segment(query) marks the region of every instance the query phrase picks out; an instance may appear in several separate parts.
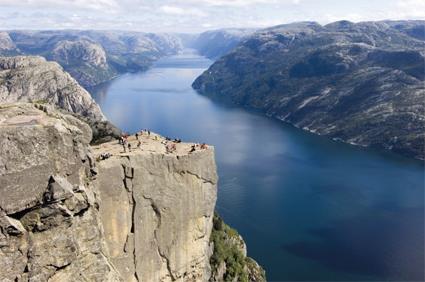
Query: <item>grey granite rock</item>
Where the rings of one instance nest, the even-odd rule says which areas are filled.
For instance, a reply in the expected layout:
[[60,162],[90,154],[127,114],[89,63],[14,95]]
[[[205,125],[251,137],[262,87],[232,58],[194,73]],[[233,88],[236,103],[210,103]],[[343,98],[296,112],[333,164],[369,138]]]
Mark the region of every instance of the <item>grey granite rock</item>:
[[[189,154],[191,144],[180,143],[175,153],[166,154],[162,137],[143,136],[143,148],[126,153],[121,152],[122,148],[116,141],[90,147],[91,129],[86,123],[49,105],[16,103],[0,105],[0,200],[0,281],[207,281],[211,275],[209,261],[211,254],[210,236],[217,191],[217,178],[213,148],[201,149]],[[103,152],[111,152],[112,156],[105,159],[99,158]]]
[[106,120],[99,107],[91,97],[89,93],[85,90],[67,73],[55,62],[47,62],[43,57],[33,57],[17,56],[15,57],[0,57],[0,103],[25,102],[30,102],[47,103],[80,115],[97,120]]
[[119,281],[120,277],[106,256],[103,238],[103,231],[97,208],[98,204],[95,199],[95,190],[91,183],[95,165],[89,145],[91,138],[91,131],[88,125],[76,118],[56,111],[53,107],[28,104],[6,104],[0,106],[0,195],[0,270],[0,281]]
[[[135,150],[130,153],[120,154],[121,146],[114,142],[100,145],[97,152],[112,152],[114,156],[98,163],[99,172],[94,185],[100,190],[100,212],[106,236],[106,240],[111,260],[126,281],[207,281],[210,276],[209,264],[210,246],[209,240],[217,192],[216,188],[217,180],[213,148],[189,154],[190,145],[183,154],[165,154],[162,150],[164,146],[158,141],[144,141],[145,151]],[[155,143],[161,150],[150,150],[145,142]]]

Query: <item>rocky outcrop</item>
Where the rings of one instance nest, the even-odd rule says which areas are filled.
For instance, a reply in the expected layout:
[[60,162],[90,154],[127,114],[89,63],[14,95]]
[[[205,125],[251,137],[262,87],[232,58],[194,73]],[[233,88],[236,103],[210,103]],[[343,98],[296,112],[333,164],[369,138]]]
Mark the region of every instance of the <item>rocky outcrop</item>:
[[95,173],[95,163],[88,144],[91,138],[91,131],[88,125],[69,115],[64,115],[45,106],[35,106],[31,104],[0,105],[0,108],[0,208],[0,281],[117,281],[121,278],[108,259],[98,209],[98,205],[92,180]]
[[91,97],[89,93],[85,90],[67,73],[55,62],[47,62],[43,57],[34,57],[18,56],[16,57],[0,57],[0,103],[25,102],[32,102],[47,103],[79,115],[96,120],[106,120],[99,107]]
[[264,282],[266,281],[266,277],[264,269],[254,260],[247,256],[247,248],[243,238],[239,235],[237,231],[226,224],[223,221],[216,213],[213,220],[213,228],[210,239],[213,246],[213,254],[210,260],[212,270],[212,274],[210,278],[211,282],[229,281]]
[[[164,145],[158,140],[145,136],[139,138],[143,141],[142,150],[136,149],[128,153],[121,153],[122,147],[115,142],[99,145],[96,149],[97,154],[108,152],[114,156],[98,163],[98,173],[95,185],[99,188],[100,212],[111,260],[126,281],[206,281],[210,275],[209,266],[210,248],[209,241],[216,198],[216,188],[217,178],[214,160],[214,152],[212,148],[188,154],[191,145],[185,144],[177,144],[177,153],[166,154]],[[135,149],[137,140],[129,139]]]
[[175,152],[167,154],[162,137],[155,135],[140,137],[142,148],[136,148],[137,141],[131,136],[132,152],[123,152],[117,141],[90,147],[91,131],[89,126],[73,116],[54,110],[51,106],[36,104],[0,104],[0,240],[0,281],[207,281],[210,276],[209,260],[211,253],[210,237],[216,196],[217,179],[213,148],[199,149],[189,154],[192,144],[178,143]]
[[7,32],[0,32],[0,52],[8,52],[12,51],[16,49],[16,47],[14,43]]
[[228,101],[249,108],[257,110],[306,130],[338,140],[357,145],[391,150],[409,157],[424,159],[425,131],[425,91],[424,87],[425,71],[425,60],[423,31],[425,27],[425,21],[373,22],[352,23],[347,21],[340,21],[323,26],[313,22],[305,22],[278,26],[260,31],[249,37],[231,52],[217,61],[194,82],[193,87],[201,93],[216,99]]

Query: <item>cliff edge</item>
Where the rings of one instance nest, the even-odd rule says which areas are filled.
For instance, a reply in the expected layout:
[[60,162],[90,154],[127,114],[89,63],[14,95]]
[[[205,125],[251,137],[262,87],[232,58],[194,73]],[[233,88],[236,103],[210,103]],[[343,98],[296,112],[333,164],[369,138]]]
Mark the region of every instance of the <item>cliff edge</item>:
[[[93,147],[89,145],[92,133],[88,125],[71,115],[55,110],[50,106],[39,104],[2,104],[0,108],[0,239],[0,281],[207,281],[210,276],[209,260],[212,250],[210,239],[217,189],[217,179],[213,147],[189,153],[192,144],[178,143],[173,153],[166,154],[163,138],[155,134],[141,137],[141,147],[123,153],[123,147],[116,142],[112,142]],[[135,139],[130,138],[130,143],[136,143]]]

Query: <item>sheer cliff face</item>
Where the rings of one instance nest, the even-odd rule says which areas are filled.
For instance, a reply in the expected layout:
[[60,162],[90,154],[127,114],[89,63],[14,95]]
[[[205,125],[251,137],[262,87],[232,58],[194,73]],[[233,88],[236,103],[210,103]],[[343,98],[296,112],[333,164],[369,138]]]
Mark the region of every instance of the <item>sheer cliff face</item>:
[[[188,155],[189,144],[178,144],[186,148],[183,153],[165,154],[163,145],[158,141],[153,141],[157,147],[123,154],[117,142],[102,144],[93,152],[89,144],[91,137],[90,127],[72,116],[55,111],[50,106],[27,104],[5,104],[0,106],[0,216],[0,281],[207,281],[210,275],[209,260],[212,251],[209,241],[216,196],[216,174],[213,149],[202,150]],[[95,157],[108,149],[113,152],[113,157],[96,162]]]
[[55,62],[47,62],[43,57],[32,57],[18,56],[16,57],[0,57],[0,103],[21,102],[31,102],[35,101],[48,103],[73,113],[99,121],[105,119],[99,107],[91,97],[89,93],[85,90],[67,73]]
[[266,114],[288,122],[300,128],[355,144],[392,150],[407,156],[424,159],[425,119],[425,91],[423,86],[425,77],[424,41],[419,30],[423,33],[425,22],[421,21],[403,22],[367,22],[354,24],[346,21],[342,21],[323,26],[313,22],[298,23],[279,26],[260,31],[249,37],[231,52],[217,61],[193,83],[193,87],[205,95],[262,111]]
[[213,150],[209,149],[191,154],[178,155],[151,152],[131,153],[101,161],[98,166],[99,172],[95,185],[99,187],[101,203],[100,211],[111,260],[126,281],[206,281],[210,275],[209,265],[210,249],[209,240],[216,197],[216,185],[217,179],[214,160]]

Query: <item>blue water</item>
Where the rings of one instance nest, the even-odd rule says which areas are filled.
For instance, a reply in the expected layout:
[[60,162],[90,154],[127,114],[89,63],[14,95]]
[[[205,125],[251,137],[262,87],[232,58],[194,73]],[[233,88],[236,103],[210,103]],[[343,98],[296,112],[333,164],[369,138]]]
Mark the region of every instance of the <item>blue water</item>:
[[219,177],[219,189],[217,209],[226,222],[236,228],[246,240],[249,254],[267,270],[268,281],[422,281],[424,277],[424,168],[421,162],[382,152],[377,152],[340,143],[296,129],[291,126],[245,110],[213,102],[192,90],[190,83],[213,62],[190,52],[163,59],[146,73],[125,75],[91,92],[110,121],[129,133],[146,127],[171,138],[177,137],[189,141],[206,142],[215,146]]

